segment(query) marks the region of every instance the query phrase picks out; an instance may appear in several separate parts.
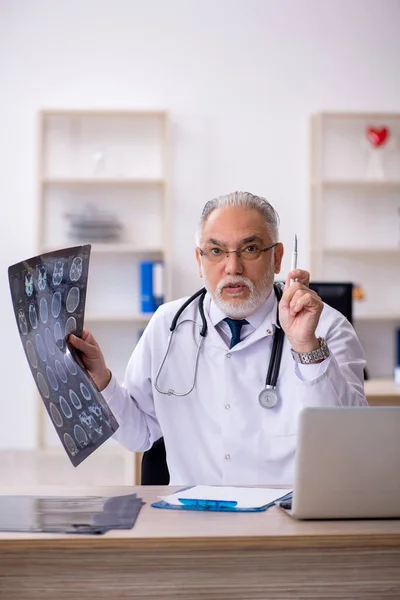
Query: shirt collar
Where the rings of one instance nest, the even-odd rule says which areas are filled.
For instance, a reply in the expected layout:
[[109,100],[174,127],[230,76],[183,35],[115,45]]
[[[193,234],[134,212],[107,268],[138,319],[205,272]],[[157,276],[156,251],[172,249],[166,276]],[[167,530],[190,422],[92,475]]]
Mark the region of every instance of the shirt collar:
[[[277,324],[276,311],[277,300],[273,289],[266,301],[253,313],[245,318],[256,330],[264,323],[266,328],[272,329],[272,326]],[[210,303],[208,307],[208,312],[211,322],[215,328],[227,316],[215,303],[210,296]]]

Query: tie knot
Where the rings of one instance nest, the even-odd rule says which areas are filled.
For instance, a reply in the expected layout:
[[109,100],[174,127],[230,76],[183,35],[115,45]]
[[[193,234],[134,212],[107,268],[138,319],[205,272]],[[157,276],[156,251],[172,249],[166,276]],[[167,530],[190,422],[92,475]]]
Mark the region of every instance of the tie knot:
[[232,319],[227,317],[223,321],[227,322],[230,328],[232,335],[230,344],[230,348],[231,348],[240,342],[240,337],[241,329],[243,325],[248,324],[248,321],[244,319],[239,320],[235,319]]

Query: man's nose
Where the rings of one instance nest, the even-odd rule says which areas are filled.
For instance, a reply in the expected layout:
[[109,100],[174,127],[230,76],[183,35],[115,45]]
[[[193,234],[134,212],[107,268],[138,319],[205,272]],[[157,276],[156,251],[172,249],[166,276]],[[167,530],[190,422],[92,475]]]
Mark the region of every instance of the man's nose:
[[239,274],[243,272],[243,265],[241,260],[238,256],[236,252],[230,252],[225,260],[225,272],[228,274]]

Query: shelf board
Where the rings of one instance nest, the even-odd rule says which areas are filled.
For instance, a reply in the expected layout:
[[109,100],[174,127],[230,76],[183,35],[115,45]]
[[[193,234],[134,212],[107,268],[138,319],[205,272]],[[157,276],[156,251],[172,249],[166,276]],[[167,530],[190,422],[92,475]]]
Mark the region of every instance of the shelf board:
[[400,314],[382,314],[376,313],[378,314],[369,313],[371,314],[358,314],[360,315],[354,314],[353,317],[355,322],[370,321],[384,321],[393,322],[400,321]]
[[316,113],[316,117],[326,118],[349,119],[347,118],[360,119],[372,119],[377,120],[396,119],[400,119],[400,113],[380,112],[373,112],[337,111],[325,111],[320,113]]
[[313,186],[317,187],[319,186],[323,187],[338,188],[358,188],[363,190],[368,189],[400,189],[400,180],[354,180],[350,179],[346,180],[322,180],[319,182],[314,182]]
[[151,117],[166,117],[168,111],[164,110],[139,109],[137,110],[123,110],[115,109],[117,110],[101,109],[50,109],[41,111],[41,114],[45,117],[57,116],[74,117],[128,117],[134,118]]
[[91,244],[91,254],[134,254],[139,256],[146,255],[152,255],[162,256],[164,252],[161,248],[140,248],[135,245],[127,243],[95,243],[79,241],[70,241],[58,246],[43,246],[39,249],[39,253],[46,253],[59,250],[61,248],[66,247],[72,247],[82,245],[89,243]]
[[68,178],[46,177],[41,180],[43,185],[51,185],[67,187],[86,186],[84,187],[107,186],[120,186],[118,187],[161,185],[165,185],[165,179],[161,178],[107,178],[103,177],[83,178]]
[[318,249],[314,248],[312,251],[315,253],[338,254],[361,255],[372,255],[376,254],[381,255],[393,255],[400,254],[400,247],[386,247],[388,248],[380,247],[322,247]]
[[140,323],[148,323],[154,313],[137,313],[135,314],[97,314],[89,314],[85,315],[85,321],[93,323],[97,322],[102,323],[108,323],[106,322],[114,323],[123,322]]
[[123,253],[129,254],[127,253],[142,255],[152,254],[162,255],[164,251],[160,248],[139,248],[135,245],[130,244],[116,243],[111,244],[103,243],[104,244],[96,243],[91,243],[91,252],[94,253],[116,253],[114,254]]

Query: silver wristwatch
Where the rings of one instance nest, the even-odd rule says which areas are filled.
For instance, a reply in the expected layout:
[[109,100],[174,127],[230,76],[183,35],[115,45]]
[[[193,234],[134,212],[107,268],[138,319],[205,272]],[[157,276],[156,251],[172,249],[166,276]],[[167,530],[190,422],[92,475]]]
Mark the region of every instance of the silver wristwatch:
[[292,356],[295,362],[303,364],[311,364],[319,362],[329,357],[330,353],[329,349],[326,342],[324,338],[320,337],[318,339],[320,348],[309,352],[295,352],[292,348],[291,350]]

